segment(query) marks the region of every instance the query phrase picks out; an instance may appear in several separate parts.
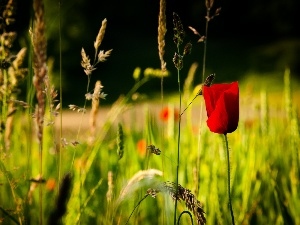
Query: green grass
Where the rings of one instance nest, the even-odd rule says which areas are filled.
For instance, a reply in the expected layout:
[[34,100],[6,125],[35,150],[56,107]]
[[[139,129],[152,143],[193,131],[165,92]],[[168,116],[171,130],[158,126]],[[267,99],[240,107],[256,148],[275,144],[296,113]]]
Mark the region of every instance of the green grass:
[[[62,173],[72,172],[72,186],[66,214],[63,218],[63,224],[124,224],[137,203],[143,198],[148,188],[155,188],[157,183],[175,180],[177,133],[176,123],[172,130],[172,121],[166,122],[159,121],[158,110],[152,109],[154,102],[143,106],[133,105],[127,112],[130,120],[122,113],[114,113],[107,117],[105,123],[100,127],[94,144],[88,144],[83,133],[78,146],[69,145],[62,149]],[[268,92],[267,101],[261,101],[258,89],[250,93],[247,87],[253,83],[251,77],[245,82],[241,82],[241,114],[251,109],[254,114],[248,117],[242,114],[238,129],[233,133],[228,135],[231,160],[231,184],[233,207],[237,224],[299,224],[298,210],[300,206],[299,181],[299,117],[293,113],[288,121],[284,97],[274,100],[273,96],[284,96],[283,85],[276,85],[276,92]],[[38,224],[38,189],[32,189],[32,197],[28,197],[30,190],[34,185],[29,179],[38,176],[38,148],[33,127],[29,126],[22,118],[25,112],[19,112],[15,118],[15,125],[9,152],[1,152],[1,164],[0,182],[1,208],[0,217],[4,224],[30,224]],[[208,131],[204,120],[201,129],[201,152],[199,176],[200,181],[198,198],[203,204],[208,224],[230,224],[230,218],[226,188],[226,166],[223,137]],[[198,126],[199,118],[190,116],[199,109],[197,105],[202,99],[195,102],[183,116],[181,135],[181,149],[179,182],[182,186],[195,192],[196,182],[195,172],[197,155]],[[58,154],[54,152],[56,134],[52,135],[53,126],[45,128],[43,177],[46,183],[41,184],[43,189],[43,213],[44,221],[48,220],[50,213],[55,207],[55,200],[58,190],[58,183],[53,191],[47,182],[50,178],[58,181]],[[171,224],[174,207],[170,196],[160,192],[155,199],[148,197],[142,201],[131,217],[129,224]],[[145,170],[154,168],[163,172],[163,176],[155,179],[144,179],[132,186],[124,199],[117,207],[116,203],[122,189],[133,175],[141,170]],[[138,153],[137,141],[145,139],[148,145],[153,144],[163,152],[160,156]],[[118,161],[117,149],[117,123],[122,123],[124,134],[124,157]],[[108,174],[110,170],[113,175],[112,198],[107,202]],[[252,96],[253,105],[244,100],[248,95]],[[262,115],[262,107],[269,107],[267,115]],[[178,211],[186,210],[184,204],[179,203]],[[176,103],[167,98],[166,101],[172,106],[177,107]],[[142,117],[142,124],[133,121],[138,117]],[[265,79],[265,84],[274,82],[270,79]],[[72,160],[74,151],[76,152],[74,166]],[[119,104],[117,110],[126,105]],[[184,215],[182,221],[189,221]],[[294,110],[300,110],[294,105]],[[268,89],[261,89],[264,93]],[[297,99],[294,92],[293,97]]]

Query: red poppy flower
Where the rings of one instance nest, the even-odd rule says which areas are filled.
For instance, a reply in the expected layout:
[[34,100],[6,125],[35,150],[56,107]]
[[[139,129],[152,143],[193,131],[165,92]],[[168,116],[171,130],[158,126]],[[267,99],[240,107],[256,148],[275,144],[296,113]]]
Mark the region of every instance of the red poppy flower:
[[239,116],[239,91],[238,82],[234,82],[229,84],[215,84],[209,87],[204,85],[203,90],[203,94],[205,102],[208,119],[207,120],[207,124],[210,130],[215,133],[224,134],[230,133],[236,130],[238,126]]
[[[170,119],[171,114],[169,114],[173,111],[170,108],[166,107],[164,108],[160,111],[160,118],[161,120],[166,122],[167,121]],[[174,109],[174,120],[177,121],[178,121],[179,117],[179,111],[176,109]]]

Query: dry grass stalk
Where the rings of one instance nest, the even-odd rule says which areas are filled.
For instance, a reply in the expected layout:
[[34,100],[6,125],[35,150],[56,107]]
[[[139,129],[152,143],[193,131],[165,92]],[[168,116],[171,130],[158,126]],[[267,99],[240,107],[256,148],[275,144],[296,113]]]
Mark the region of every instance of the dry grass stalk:
[[27,68],[23,68],[22,65],[24,62],[26,56],[27,50],[25,47],[19,51],[8,70],[10,77],[10,82],[12,86],[12,89],[18,88],[17,87],[19,83],[27,74]]
[[113,191],[114,187],[113,178],[113,173],[112,171],[108,171],[108,190],[106,194],[107,202],[110,203],[111,203],[111,202],[113,198]]
[[101,44],[104,37],[107,24],[107,19],[105,18],[102,22],[102,24],[97,36],[95,41],[94,43],[94,47],[96,51],[96,53],[98,49]]
[[[15,113],[17,109],[15,106],[14,101],[16,98],[18,91],[18,86],[20,82],[26,75],[27,69],[21,67],[24,60],[26,53],[26,48],[22,48],[17,55],[12,55],[11,51],[10,51],[17,36],[17,33],[13,31],[7,31],[13,29],[13,27],[9,27],[15,22],[15,10],[16,8],[14,0],[9,0],[3,8],[0,13],[0,69],[0,101],[2,106],[0,110],[0,122],[1,126],[0,131],[0,139],[4,138],[5,148],[7,151],[10,147],[10,141],[14,123],[13,121]],[[2,137],[2,132],[4,134]]]
[[14,116],[12,115],[16,112],[16,108],[15,108],[13,103],[11,102],[9,103],[8,104],[8,114],[5,125],[5,132],[4,136],[5,144],[5,148],[6,150],[10,149],[11,137],[13,129],[14,120]]
[[90,129],[91,137],[94,138],[95,134],[96,126],[97,116],[99,109],[100,101],[100,97],[101,89],[104,87],[101,85],[101,81],[97,81],[95,85],[94,92],[92,96],[92,106],[90,114]]
[[45,179],[44,180],[40,174],[39,174],[34,178],[30,178],[30,180],[29,180],[31,183],[27,196],[27,200],[30,205],[32,204],[33,198],[33,194],[34,192],[38,186],[38,184],[44,183],[46,182]]
[[165,35],[167,31],[166,26],[166,13],[165,15],[166,7],[166,0],[160,0],[160,9],[159,13],[158,36],[158,43],[159,57],[161,64],[161,69],[162,71],[166,71],[166,62],[165,62],[163,57],[165,53]]
[[47,57],[46,48],[45,26],[44,15],[44,5],[42,0],[34,0],[33,6],[35,15],[34,24],[34,28],[31,36],[32,38],[33,48],[34,74],[33,83],[36,90],[37,103],[36,114],[37,128],[38,128],[37,132],[38,140],[41,144],[43,137],[43,129],[45,109],[44,81],[47,75],[47,71],[46,60]]
[[100,50],[99,54],[98,55],[98,62],[105,62],[110,55],[111,55],[112,49],[105,51],[104,50]]
[[98,63],[106,61],[109,56],[111,55],[112,49],[107,51],[101,50],[99,51],[98,49],[102,42],[104,37],[107,24],[107,19],[104,19],[101,26],[95,41],[94,43],[95,53],[94,60],[92,64],[91,64],[89,56],[86,53],[84,49],[83,47],[81,51],[82,62],[81,60],[81,65],[84,69],[85,74],[89,77],[96,68],[96,66]]
[[205,2],[207,10],[210,10],[212,7],[214,3],[214,0],[206,0]]
[[6,89],[8,94],[7,99],[8,99],[7,110],[8,113],[5,125],[5,138],[4,136],[6,149],[10,149],[10,141],[14,123],[14,113],[16,112],[17,108],[15,107],[15,103],[14,101],[16,97],[16,90],[18,89],[18,85],[20,80],[23,79],[27,72],[27,69],[21,67],[25,58],[26,52],[26,48],[22,48],[17,55],[18,56],[12,57],[15,58],[11,63],[9,62],[10,65],[8,69],[8,81]]
[[81,52],[82,62],[81,60],[81,65],[84,69],[84,71],[87,76],[91,75],[91,73],[97,68],[95,68],[91,65],[89,56],[86,53],[84,49],[85,48],[82,48]]
[[159,170],[153,169],[149,169],[147,170],[142,170],[138,172],[129,180],[127,184],[121,191],[118,201],[119,203],[125,199],[125,198],[130,196],[130,194],[134,192],[141,184],[140,182],[143,181],[149,181],[153,179],[157,176],[161,176],[164,174]]
[[6,5],[4,10],[2,14],[3,20],[4,18],[4,23],[7,25],[9,25],[15,22],[15,19],[13,17],[15,14],[15,4],[14,0],[9,0]]
[[82,108],[73,104],[69,104],[71,105],[68,105],[69,109],[73,111],[77,111],[79,113],[85,113],[86,111],[86,109],[84,108]]
[[200,37],[199,38],[197,42],[204,42],[205,40],[205,36],[201,35],[196,29],[190,26],[187,27],[196,35]]
[[188,72],[187,78],[185,80],[183,88],[183,95],[185,100],[187,101],[190,97],[190,93],[192,88],[195,75],[196,71],[198,67],[198,62],[197,64],[196,62],[192,64]]

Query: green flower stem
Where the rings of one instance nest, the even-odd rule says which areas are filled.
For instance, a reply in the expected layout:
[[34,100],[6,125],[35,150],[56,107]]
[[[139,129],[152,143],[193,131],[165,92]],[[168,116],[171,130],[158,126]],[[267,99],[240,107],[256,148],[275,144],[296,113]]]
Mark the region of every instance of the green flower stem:
[[227,134],[224,134],[225,142],[226,153],[227,165],[227,188],[228,192],[229,204],[230,212],[232,221],[232,225],[235,225],[234,216],[232,206],[231,200],[230,183],[230,163],[229,150],[228,143]]

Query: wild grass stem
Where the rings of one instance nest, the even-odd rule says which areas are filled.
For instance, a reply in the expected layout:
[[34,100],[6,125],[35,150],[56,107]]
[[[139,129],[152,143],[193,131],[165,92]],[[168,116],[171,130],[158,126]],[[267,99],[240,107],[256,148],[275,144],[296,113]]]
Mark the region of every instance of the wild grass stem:
[[[39,225],[42,225],[43,223],[43,187],[40,183],[39,188]],[[43,148],[42,143],[39,143],[39,167],[40,179],[42,179],[43,169]]]
[[202,75],[202,81],[203,83],[205,79],[206,65],[206,61],[207,49],[207,45],[208,31],[209,19],[208,19],[210,16],[210,9],[208,8],[207,7],[206,16],[205,33],[204,47],[203,52],[203,60],[202,64],[203,62]]
[[[178,191],[179,175],[180,156],[180,144],[181,126],[181,110],[182,98],[181,89],[180,84],[181,86],[180,79],[180,71],[178,68],[177,72],[178,78],[178,83],[179,101],[179,112],[178,129],[177,146],[177,158],[176,175],[176,196],[177,196]],[[174,221],[174,225],[176,225],[176,220],[177,222],[176,216],[176,212],[178,199],[176,198],[175,201]],[[179,48],[178,51],[179,53]]]
[[[181,126],[181,121],[182,95],[181,90],[180,71],[183,66],[183,58],[191,52],[192,45],[190,42],[185,45],[182,55],[180,52],[180,46],[183,42],[184,36],[185,38],[185,33],[180,17],[174,11],[173,13],[173,23],[174,29],[173,27],[174,33],[173,40],[176,45],[176,51],[173,58],[173,62],[177,70],[178,83],[179,101],[179,109],[178,128],[177,149],[177,156],[176,177],[176,195],[177,197],[178,191],[179,172],[180,156],[180,148]],[[174,225],[176,225],[176,215],[177,203],[178,199],[176,198],[175,200],[174,221]]]
[[[83,117],[85,113],[84,110],[81,114],[81,117],[79,126],[77,132],[76,140],[80,139],[79,138],[79,136],[81,129],[83,121]],[[92,75],[87,75],[88,77],[86,92],[87,93],[89,92],[90,80],[90,76]],[[84,103],[83,107],[85,110],[87,101],[86,97]],[[75,150],[74,153],[75,154]],[[75,155],[73,156],[75,157]]]
[[[98,50],[104,38],[105,32],[107,25],[107,19],[105,18],[102,22],[100,29],[94,42],[94,49],[95,51],[94,56],[93,63],[91,64],[89,56],[88,56],[85,51],[83,47],[81,50],[81,58],[82,56],[81,66],[83,67],[84,71],[88,78],[87,84],[87,88],[86,93],[89,93],[89,89],[91,78],[93,71],[97,69],[96,65],[101,62],[105,62],[110,55],[112,51],[112,49],[107,51],[102,50]],[[83,110],[82,113],[81,121],[78,129],[77,136],[77,140],[79,137],[79,135],[81,128],[83,120],[83,115],[85,111],[86,110]],[[84,109],[86,108],[87,97],[85,100],[83,108]]]
[[[199,174],[200,168],[201,148],[201,138],[202,118],[204,105],[202,100],[200,104],[199,120],[198,139],[197,146],[197,150],[196,175],[198,182],[196,183],[196,187],[195,191],[196,195],[200,192],[200,178]],[[206,18],[205,31],[204,45],[203,51],[202,70],[202,84],[204,83],[205,77],[206,65],[207,47],[208,29],[210,12],[210,8],[206,7]],[[197,94],[196,98],[198,96]]]
[[[62,93],[62,46],[61,21],[61,0],[59,0],[58,4],[59,22],[59,26],[58,30],[59,34],[59,72],[59,89],[60,94],[59,101],[61,106],[60,109],[60,124],[59,133],[60,131],[59,137],[60,135],[59,141],[60,139],[61,141],[63,136],[62,131],[63,122],[62,117],[62,106],[63,102]],[[61,178],[61,174],[62,156],[62,151],[63,145],[62,147],[62,142],[60,141],[59,147],[60,146],[59,153],[59,157],[58,176],[58,183],[60,183]]]
[[[43,176],[43,151],[44,129],[45,103],[45,85],[47,88],[47,84],[45,82],[48,76],[48,70],[46,65],[47,57],[47,44],[45,32],[45,25],[44,14],[45,16],[44,8],[44,4],[43,0],[33,0],[34,15],[34,19],[33,30],[31,34],[33,49],[33,56],[34,66],[33,64],[34,71],[33,84],[35,88],[36,92],[37,106],[35,112],[37,128],[38,147],[39,155],[39,174],[41,180]],[[39,224],[42,225],[43,223],[43,186],[39,184]]]
[[[166,0],[160,0],[159,15],[158,22],[158,44],[159,56],[161,64],[161,69],[163,72],[166,71],[166,63],[163,58],[165,53],[165,35],[167,31],[166,26],[166,13],[165,15],[166,7]],[[161,80],[161,100],[163,104],[163,79],[164,77],[162,75]]]
[[137,204],[132,211],[125,224],[126,225],[127,225],[129,221],[135,210],[139,207],[143,200],[144,200],[150,195],[148,194],[147,194],[144,196],[143,197]]

